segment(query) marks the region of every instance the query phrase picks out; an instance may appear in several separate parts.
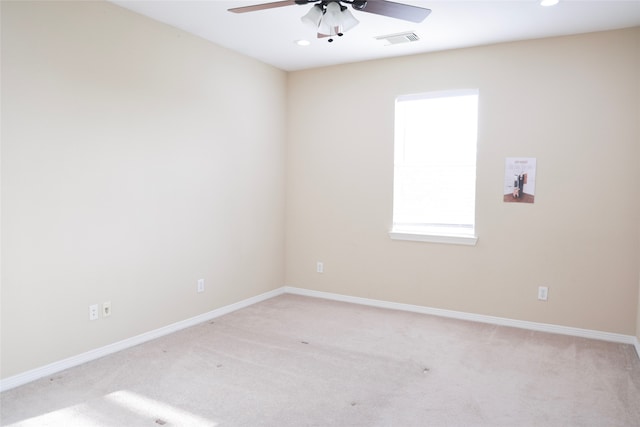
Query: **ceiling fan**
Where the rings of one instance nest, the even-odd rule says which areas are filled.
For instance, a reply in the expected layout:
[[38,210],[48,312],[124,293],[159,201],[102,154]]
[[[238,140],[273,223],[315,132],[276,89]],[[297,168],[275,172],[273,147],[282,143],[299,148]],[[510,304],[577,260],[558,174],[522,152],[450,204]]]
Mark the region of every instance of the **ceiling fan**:
[[[421,22],[431,13],[430,9],[384,0],[284,0],[273,2],[228,9],[228,11],[236,13],[243,13],[294,5],[305,5],[314,3],[312,9],[300,19],[317,30],[318,38],[336,36],[342,36],[344,32],[356,26],[359,22],[348,10],[343,3],[351,5],[354,10],[390,17],[417,23]],[[330,37],[329,42],[334,41]]]

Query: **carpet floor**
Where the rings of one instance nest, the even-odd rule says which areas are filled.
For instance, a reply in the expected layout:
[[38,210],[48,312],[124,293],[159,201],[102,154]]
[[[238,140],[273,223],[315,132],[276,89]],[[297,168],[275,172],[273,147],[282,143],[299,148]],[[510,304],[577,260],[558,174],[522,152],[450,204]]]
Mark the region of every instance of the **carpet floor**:
[[640,361],[632,345],[627,345],[458,320],[292,295],[282,295],[193,327],[105,357],[0,394],[0,424],[8,426],[434,426],[640,426]]

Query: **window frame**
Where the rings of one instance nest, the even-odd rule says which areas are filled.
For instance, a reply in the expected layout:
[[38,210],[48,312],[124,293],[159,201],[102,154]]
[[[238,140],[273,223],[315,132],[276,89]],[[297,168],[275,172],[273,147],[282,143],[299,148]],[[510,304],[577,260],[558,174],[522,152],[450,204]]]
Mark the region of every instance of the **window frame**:
[[[480,93],[479,89],[460,89],[458,90],[432,91],[428,92],[404,95],[400,95],[395,98],[394,119],[394,161],[393,188],[394,186],[392,205],[392,225],[389,235],[391,239],[396,240],[451,244],[475,246],[478,240],[476,219],[477,209],[477,151],[478,143],[479,99]],[[476,95],[478,102],[478,106],[476,110],[477,120],[476,124],[475,159],[474,200],[473,212],[474,216],[471,233],[458,233],[448,230],[444,227],[436,231],[430,230],[420,231],[416,229],[408,227],[403,227],[399,224],[395,224],[395,220],[394,215],[396,198],[396,162],[398,122],[398,103],[405,101],[463,96],[467,95]]]

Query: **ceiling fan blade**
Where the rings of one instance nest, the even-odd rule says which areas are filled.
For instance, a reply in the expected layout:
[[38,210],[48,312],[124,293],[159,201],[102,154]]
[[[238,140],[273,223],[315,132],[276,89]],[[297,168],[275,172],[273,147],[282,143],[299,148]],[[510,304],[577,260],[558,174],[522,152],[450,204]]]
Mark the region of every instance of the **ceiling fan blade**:
[[362,11],[408,21],[418,23],[422,22],[431,12],[430,9],[404,4],[383,0],[371,0],[366,2],[366,6],[360,10]]
[[260,4],[233,8],[227,10],[230,12],[239,13],[243,13],[256,11],[287,6],[296,4],[295,0],[282,0],[284,1],[279,1],[267,3]]

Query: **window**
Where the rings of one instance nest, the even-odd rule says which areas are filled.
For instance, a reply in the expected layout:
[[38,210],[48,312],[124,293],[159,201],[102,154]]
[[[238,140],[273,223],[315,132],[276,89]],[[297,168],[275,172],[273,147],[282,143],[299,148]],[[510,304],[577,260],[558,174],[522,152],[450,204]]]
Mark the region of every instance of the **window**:
[[475,244],[477,239],[475,235],[475,196],[478,96],[478,90],[461,90],[399,96],[396,101],[395,121],[393,227],[390,234],[392,238],[464,244]]

